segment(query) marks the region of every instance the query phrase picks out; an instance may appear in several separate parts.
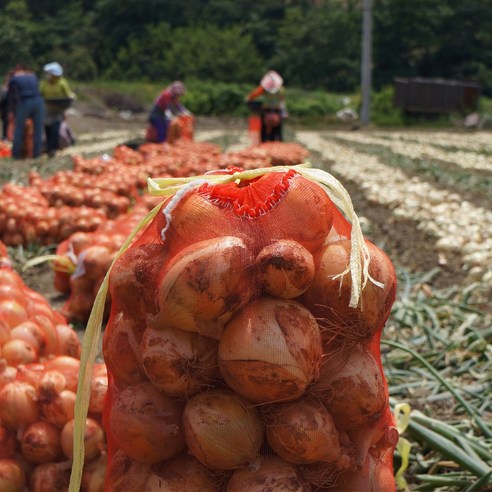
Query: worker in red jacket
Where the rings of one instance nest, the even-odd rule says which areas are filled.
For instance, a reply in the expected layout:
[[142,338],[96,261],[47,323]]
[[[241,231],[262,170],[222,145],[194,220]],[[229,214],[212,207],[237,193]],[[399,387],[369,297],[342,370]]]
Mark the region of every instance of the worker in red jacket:
[[167,132],[172,118],[182,114],[190,114],[186,107],[180,102],[180,98],[185,92],[185,85],[180,81],[174,81],[159,94],[154,103],[148,119],[149,125],[146,136],[146,141],[160,143],[166,141]]

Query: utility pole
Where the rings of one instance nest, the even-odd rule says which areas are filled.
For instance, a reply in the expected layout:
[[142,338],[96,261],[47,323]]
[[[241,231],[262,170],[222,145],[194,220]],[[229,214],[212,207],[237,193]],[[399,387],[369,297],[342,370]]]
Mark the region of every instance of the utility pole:
[[372,0],[363,0],[362,5],[363,10],[362,29],[362,40],[361,79],[361,92],[362,96],[361,113],[361,124],[364,126],[368,124],[370,119],[370,97],[372,82],[372,4]]

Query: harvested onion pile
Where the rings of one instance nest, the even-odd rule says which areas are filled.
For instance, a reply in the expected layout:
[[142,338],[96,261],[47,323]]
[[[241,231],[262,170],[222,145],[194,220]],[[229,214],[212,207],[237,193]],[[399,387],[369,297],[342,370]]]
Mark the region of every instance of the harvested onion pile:
[[[388,404],[387,388],[379,357],[379,338],[395,296],[395,272],[384,252],[363,239],[356,225],[349,223],[317,182],[330,183],[338,199],[345,191],[328,178],[292,169],[229,177],[238,169],[216,173],[206,182],[168,201],[131,247],[117,259],[108,277],[112,306],[102,345],[110,382],[103,418],[109,434],[106,490],[235,491],[271,492],[320,490],[394,492],[392,457],[398,436]],[[349,264],[369,267],[358,275],[346,270]],[[349,205],[342,209],[354,222],[355,214]],[[103,299],[94,316],[102,317]],[[368,283],[361,289],[357,282],[366,279]]]
[[69,320],[87,321],[100,286],[117,252],[133,229],[147,213],[149,208],[145,200],[140,200],[133,208],[131,212],[114,220],[109,220],[103,223],[96,231],[89,233],[77,232],[58,245],[56,252],[59,258],[54,260],[52,265],[55,272],[54,283],[56,290],[69,295],[62,309],[63,315]]
[[[0,491],[18,492],[48,492],[68,490],[72,460],[74,409],[80,364],[80,342],[77,334],[59,313],[53,311],[43,296],[28,288],[17,273],[4,264],[0,269]],[[107,370],[104,364],[96,364],[91,386],[91,395],[86,430],[86,463],[82,490],[86,492],[102,492],[106,465],[105,448],[105,434],[101,424],[104,400],[108,384]]]

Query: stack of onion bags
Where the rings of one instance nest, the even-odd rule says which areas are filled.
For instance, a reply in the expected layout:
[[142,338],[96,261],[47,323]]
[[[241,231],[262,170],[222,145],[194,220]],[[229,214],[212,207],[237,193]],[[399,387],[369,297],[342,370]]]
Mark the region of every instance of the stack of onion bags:
[[[391,460],[398,436],[389,408],[387,388],[380,362],[379,339],[395,296],[395,270],[385,254],[362,236],[349,196],[339,182],[323,171],[300,166],[248,171],[236,168],[210,173],[199,178],[149,180],[149,187],[156,193],[173,195],[150,215],[140,236],[114,263],[107,278],[113,306],[103,339],[103,352],[110,380],[104,415],[108,443],[108,465],[105,488],[112,491],[284,491],[336,490],[395,491]],[[92,318],[96,320],[91,330],[97,337],[105,293],[103,284]],[[84,419],[84,380],[91,376],[88,369],[79,386],[79,418]],[[94,343],[85,341],[83,353],[90,365]],[[76,490],[80,465],[77,461],[72,472],[72,490]],[[81,440],[75,442],[75,454],[82,457]]]

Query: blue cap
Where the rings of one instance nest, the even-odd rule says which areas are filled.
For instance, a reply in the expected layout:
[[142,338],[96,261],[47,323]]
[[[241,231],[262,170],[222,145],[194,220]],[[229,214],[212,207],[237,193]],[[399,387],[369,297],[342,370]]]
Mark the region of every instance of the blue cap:
[[60,76],[63,74],[63,70],[62,66],[58,63],[57,62],[54,62],[44,65],[43,70],[55,76]]

